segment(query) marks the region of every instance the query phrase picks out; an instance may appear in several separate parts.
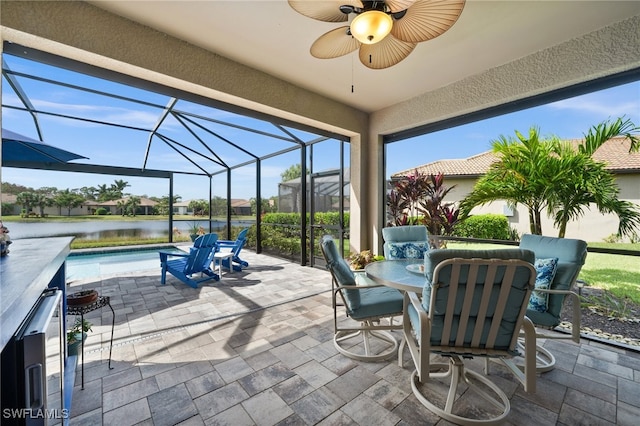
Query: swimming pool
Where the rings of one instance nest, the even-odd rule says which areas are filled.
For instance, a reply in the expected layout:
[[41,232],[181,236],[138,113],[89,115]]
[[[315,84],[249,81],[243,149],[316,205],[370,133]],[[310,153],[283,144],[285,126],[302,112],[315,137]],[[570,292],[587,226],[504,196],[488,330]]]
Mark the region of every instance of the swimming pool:
[[159,247],[138,249],[105,250],[77,253],[72,252],[67,258],[66,265],[66,275],[67,281],[76,280],[114,274],[154,269],[160,270],[159,251],[178,252],[184,252],[174,246]]

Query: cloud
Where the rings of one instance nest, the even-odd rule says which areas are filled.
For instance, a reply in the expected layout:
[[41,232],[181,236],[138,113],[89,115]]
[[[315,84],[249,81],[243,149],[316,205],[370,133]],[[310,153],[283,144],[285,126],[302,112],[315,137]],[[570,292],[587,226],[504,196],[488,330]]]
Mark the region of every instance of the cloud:
[[[142,128],[152,129],[157,122],[160,115],[160,110],[151,110],[135,109],[120,107],[79,103],[70,103],[52,102],[47,100],[37,99],[31,99],[33,106],[38,110],[51,112],[57,114],[82,117],[83,119],[94,120],[102,122],[116,123],[120,125]],[[48,117],[55,120],[60,124],[75,127],[85,127],[88,125],[95,125],[80,120],[57,118],[53,116]],[[23,106],[15,96],[9,95],[2,101],[8,105]],[[164,126],[178,126],[178,123],[167,122]],[[11,111],[8,107],[5,111]]]
[[[598,116],[613,117],[629,116],[629,114],[640,110],[640,99],[634,96],[628,97],[616,90],[605,93],[600,92],[572,98],[552,103],[547,105],[549,108],[574,112],[590,114]],[[633,93],[633,90],[628,91]]]

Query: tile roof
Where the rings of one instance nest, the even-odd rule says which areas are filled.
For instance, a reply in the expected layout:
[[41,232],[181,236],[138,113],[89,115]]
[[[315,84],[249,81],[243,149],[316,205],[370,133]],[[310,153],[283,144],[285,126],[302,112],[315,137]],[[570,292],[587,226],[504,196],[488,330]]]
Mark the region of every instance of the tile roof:
[[5,203],[16,204],[17,202],[17,195],[13,194],[4,193],[0,194],[0,202]]
[[245,199],[231,199],[230,205],[232,206],[230,207],[250,207],[251,205],[250,201]]
[[[417,170],[422,173],[429,174],[435,174],[442,173],[446,176],[457,176],[476,177],[484,174],[488,170],[490,166],[498,158],[491,150],[463,159],[440,160],[397,172],[391,175],[392,179],[410,174]],[[640,152],[629,153],[630,141],[624,137],[617,137],[609,140],[604,144],[594,153],[593,158],[597,160],[606,162],[608,164],[607,169],[613,172],[633,172],[640,173]],[[565,141],[576,145],[584,140],[581,139],[573,139]]]
[[[126,202],[130,197],[125,197],[120,199],[102,202],[95,201],[89,200],[84,203],[85,205],[98,206],[117,206],[118,202]],[[158,203],[150,199],[143,197],[139,197],[140,201],[139,206],[142,207],[148,206],[152,207],[158,204]]]

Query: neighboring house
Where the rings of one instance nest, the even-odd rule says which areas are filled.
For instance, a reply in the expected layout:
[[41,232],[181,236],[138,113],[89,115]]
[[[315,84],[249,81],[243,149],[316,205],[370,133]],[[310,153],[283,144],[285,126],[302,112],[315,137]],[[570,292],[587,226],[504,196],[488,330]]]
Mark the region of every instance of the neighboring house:
[[[85,201],[78,207],[72,208],[70,212],[64,207],[51,206],[44,209],[45,215],[64,216],[71,215],[69,216],[91,215],[95,214],[96,209],[101,207],[105,208],[112,214],[121,214],[120,210],[117,206],[118,201],[127,201],[126,197],[122,199],[104,202],[100,202],[89,200]],[[11,205],[11,210],[6,212],[3,208],[2,215],[20,215],[22,206],[18,204],[16,200],[17,196],[13,194],[8,194],[2,193],[2,204],[7,205]],[[153,207],[158,203],[145,197],[140,197],[140,203],[137,209],[137,214],[149,215],[153,214]],[[33,212],[39,213],[39,209],[36,205],[31,207]]]
[[0,196],[0,204],[3,206],[1,211],[2,215],[19,215],[21,211],[21,206],[17,204],[17,196],[14,194],[10,194],[2,193]]
[[241,199],[231,199],[230,203],[231,207],[232,215],[247,216],[251,215],[251,204],[249,200]]
[[[457,203],[470,193],[477,179],[485,173],[497,158],[490,150],[464,159],[442,160],[394,173],[390,179],[396,180],[417,170],[422,173],[435,174],[442,172],[445,176],[445,186],[455,186],[448,195],[446,201]],[[619,198],[640,206],[640,152],[629,153],[630,141],[622,136],[608,141],[594,154],[593,158],[608,163],[607,169],[615,174],[617,183],[620,189]],[[593,242],[600,241],[617,232],[618,224],[617,216],[611,214],[603,215],[594,207],[586,211],[581,220],[569,222],[565,237],[570,238],[578,238]],[[519,234],[529,233],[529,221],[527,208],[520,205],[512,211],[505,202],[496,202],[472,209],[473,214],[491,213],[504,214],[508,219],[512,228],[516,229]],[[543,218],[542,227],[544,235],[557,236],[557,230],[553,225],[553,219]],[[569,140],[577,144],[582,140]]]
[[[20,215],[22,212],[22,205],[17,202],[17,195],[2,193],[1,202],[3,204],[2,215]],[[44,212],[45,215],[51,215],[56,216],[60,215],[65,216],[69,213],[67,208],[54,206],[45,207]],[[71,209],[70,216],[78,215],[87,215],[91,214],[88,206],[85,201],[81,206]],[[40,214],[40,210],[38,206],[31,206],[31,212],[38,215]],[[3,208],[8,206],[8,209]]]
[[184,201],[182,202],[174,203],[173,206],[173,214],[178,215],[184,215],[193,214],[193,210],[189,208],[189,205],[190,201]]
[[[119,202],[127,203],[128,197],[125,197],[120,199],[103,202],[91,201],[87,201],[83,204],[89,208],[89,213],[84,214],[94,214],[96,210],[101,207],[104,208],[113,215],[122,214],[121,210],[118,206]],[[140,202],[136,211],[136,214],[149,215],[153,214],[153,207],[157,205],[157,202],[144,197],[140,197]]]

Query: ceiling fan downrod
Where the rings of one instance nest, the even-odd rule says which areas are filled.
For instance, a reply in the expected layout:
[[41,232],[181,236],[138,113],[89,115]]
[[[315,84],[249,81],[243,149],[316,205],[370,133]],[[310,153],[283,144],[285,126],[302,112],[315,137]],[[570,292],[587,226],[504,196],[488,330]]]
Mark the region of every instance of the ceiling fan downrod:
[[[392,13],[384,1],[362,1],[364,7],[360,8],[352,5],[341,5],[339,8],[341,12],[347,15],[352,13],[359,14],[369,11],[373,10],[382,12],[392,16],[397,15],[394,13]],[[406,10],[397,13],[402,13],[403,16]]]
[[407,9],[402,10],[397,12],[393,12],[386,6],[385,2],[377,1],[363,1],[364,6],[363,8],[359,8],[352,5],[342,5],[339,7],[340,11],[346,15],[353,13],[357,15],[361,14],[367,11],[373,10],[377,10],[385,13],[391,16],[394,20],[398,20],[404,17],[407,13]]

